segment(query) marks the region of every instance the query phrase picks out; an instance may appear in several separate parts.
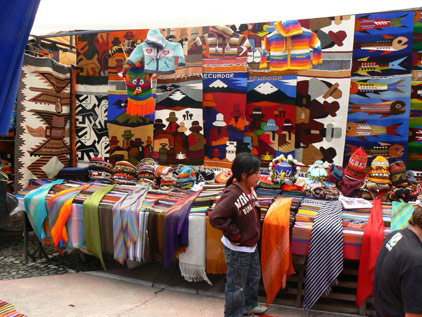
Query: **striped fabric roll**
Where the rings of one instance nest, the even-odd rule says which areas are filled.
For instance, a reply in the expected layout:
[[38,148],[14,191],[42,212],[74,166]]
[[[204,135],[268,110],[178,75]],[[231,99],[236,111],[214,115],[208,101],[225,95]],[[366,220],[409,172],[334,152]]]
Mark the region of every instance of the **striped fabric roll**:
[[342,216],[342,205],[340,201],[332,201],[326,203],[321,209],[316,218],[312,229],[310,247],[307,264],[304,294],[303,308],[307,313],[311,309],[321,296],[328,295],[331,291],[331,287],[335,285],[337,278],[343,269],[343,239]]
[[414,210],[414,206],[411,204],[400,202],[393,202],[392,213],[391,231],[401,230],[409,226],[408,222],[412,215]]

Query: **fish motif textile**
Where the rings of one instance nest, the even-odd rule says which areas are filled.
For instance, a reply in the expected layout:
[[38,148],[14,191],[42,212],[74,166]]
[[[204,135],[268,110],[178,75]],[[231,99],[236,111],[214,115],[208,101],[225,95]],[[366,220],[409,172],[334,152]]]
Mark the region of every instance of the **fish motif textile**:
[[62,168],[70,166],[70,112],[71,104],[70,83],[71,71],[70,67],[60,64],[51,59],[39,58],[25,55],[22,69],[22,73],[18,96],[16,141],[15,150],[15,171],[16,175],[15,190],[19,191],[26,187],[30,179],[53,179]]

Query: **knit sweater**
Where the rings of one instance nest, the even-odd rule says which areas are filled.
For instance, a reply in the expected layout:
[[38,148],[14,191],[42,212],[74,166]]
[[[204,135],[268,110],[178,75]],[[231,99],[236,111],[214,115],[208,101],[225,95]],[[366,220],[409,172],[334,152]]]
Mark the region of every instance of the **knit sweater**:
[[209,217],[210,224],[214,227],[223,231],[224,236],[228,238],[233,243],[240,244],[238,245],[252,247],[256,245],[259,239],[261,230],[260,223],[260,217],[258,204],[255,196],[251,199],[246,194],[237,184],[230,184],[223,192],[213,211],[211,213]]
[[178,66],[185,66],[185,59],[182,47],[180,43],[176,43],[170,42],[164,38],[159,29],[151,29],[148,33],[146,41],[138,45],[129,57],[128,62],[135,64],[144,57],[145,59],[145,73],[167,74],[171,74],[175,72],[175,58],[179,57]]
[[[263,53],[260,64],[261,69],[268,67],[268,61],[270,64],[270,71],[301,70],[312,68],[312,63],[315,65],[322,63],[321,44],[316,34],[309,30],[302,27],[297,20],[283,22],[279,21],[274,24],[276,30],[268,35],[264,38]],[[313,61],[312,59],[310,49],[313,48]]]

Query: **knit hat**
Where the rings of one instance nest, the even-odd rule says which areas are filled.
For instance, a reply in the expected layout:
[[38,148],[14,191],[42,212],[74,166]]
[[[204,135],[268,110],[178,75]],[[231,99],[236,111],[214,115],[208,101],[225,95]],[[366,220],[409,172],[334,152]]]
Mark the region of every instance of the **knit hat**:
[[112,183],[111,178],[113,171],[113,164],[106,162],[103,158],[97,157],[95,157],[90,160],[88,168],[89,170],[89,176],[90,180],[95,181],[99,181],[107,183]]
[[404,161],[396,157],[391,157],[389,160],[389,168],[391,176],[391,178],[393,186],[398,187],[404,187],[409,185],[409,183],[407,175],[407,169],[405,164]]
[[387,159],[382,156],[378,156],[372,161],[371,166],[371,171],[370,169],[368,180],[371,182],[383,184],[391,184],[390,176],[389,163]]
[[365,172],[367,165],[367,163],[368,159],[367,154],[363,148],[359,147],[351,156],[349,160],[348,164],[344,172],[344,174],[348,176],[353,179],[359,179],[363,180],[365,177]]
[[115,163],[112,179],[114,183],[121,184],[132,185],[136,185],[136,179],[137,171],[135,166],[129,162],[125,161],[120,161]]

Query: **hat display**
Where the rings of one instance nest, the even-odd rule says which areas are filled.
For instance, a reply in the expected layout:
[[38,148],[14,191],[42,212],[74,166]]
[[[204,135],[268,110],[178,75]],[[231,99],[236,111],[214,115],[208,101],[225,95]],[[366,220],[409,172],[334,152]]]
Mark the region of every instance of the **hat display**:
[[348,164],[344,172],[344,174],[348,176],[353,179],[358,179],[363,180],[365,177],[368,158],[367,154],[363,148],[359,147],[351,156],[349,160]]
[[395,157],[391,157],[389,160],[389,169],[391,176],[392,185],[396,187],[404,187],[409,185],[409,183],[407,175],[407,169],[405,164],[404,161],[399,158]]
[[90,180],[94,181],[98,181],[106,183],[110,183],[112,182],[111,178],[113,171],[114,167],[112,163],[106,162],[103,158],[97,157],[95,157],[90,160],[88,168],[89,172],[89,176]]
[[218,113],[216,116],[216,120],[213,123],[214,126],[219,127],[223,127],[227,125],[227,124],[224,120],[224,115],[222,113]]

